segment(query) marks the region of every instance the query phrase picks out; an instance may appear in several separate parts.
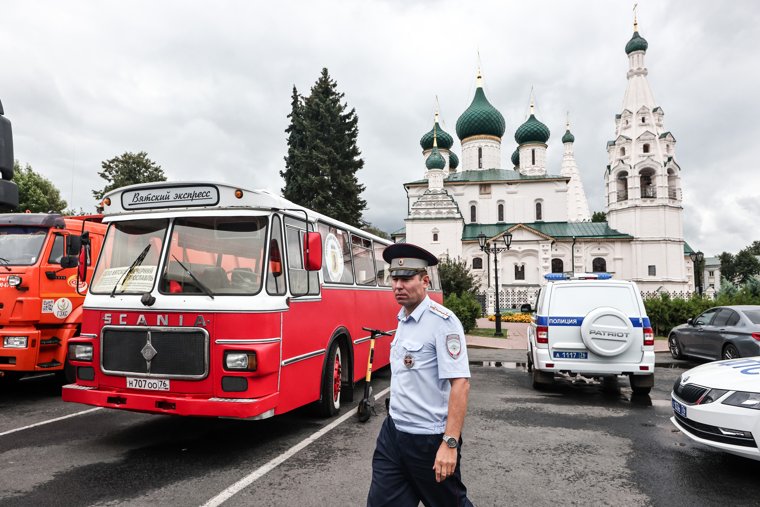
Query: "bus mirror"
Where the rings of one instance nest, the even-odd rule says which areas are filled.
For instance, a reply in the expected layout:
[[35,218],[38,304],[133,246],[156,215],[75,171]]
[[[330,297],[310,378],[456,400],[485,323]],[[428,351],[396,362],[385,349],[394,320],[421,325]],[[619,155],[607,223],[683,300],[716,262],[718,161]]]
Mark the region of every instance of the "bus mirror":
[[274,277],[278,277],[282,275],[282,267],[281,256],[279,247],[279,243],[274,239],[270,241],[269,267],[269,271]]
[[304,256],[304,266],[307,271],[319,271],[322,267],[322,245],[321,234],[318,232],[306,232],[304,236],[304,243],[305,247]]
[[67,254],[71,256],[78,256],[81,250],[82,242],[81,236],[71,235],[68,237]]
[[60,262],[61,268],[64,269],[75,267],[78,265],[79,261],[78,257],[75,255],[62,256]]

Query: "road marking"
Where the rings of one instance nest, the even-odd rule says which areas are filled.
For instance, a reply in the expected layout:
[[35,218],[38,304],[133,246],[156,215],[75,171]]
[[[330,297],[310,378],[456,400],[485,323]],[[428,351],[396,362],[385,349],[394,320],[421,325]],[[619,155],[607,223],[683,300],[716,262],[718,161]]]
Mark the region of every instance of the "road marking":
[[[204,507],[217,507],[245,488],[249,486],[254,482],[318,439],[326,434],[336,427],[350,418],[356,415],[356,410],[352,409],[342,416],[317,432],[308,437],[262,466],[247,476],[238,481],[201,506]],[[390,389],[390,386],[374,396],[376,400],[388,393]]]
[[82,415],[103,409],[100,407],[94,408],[75,413],[60,417],[36,423],[30,425],[0,433],[0,437],[4,436],[21,431],[48,424],[60,421]]

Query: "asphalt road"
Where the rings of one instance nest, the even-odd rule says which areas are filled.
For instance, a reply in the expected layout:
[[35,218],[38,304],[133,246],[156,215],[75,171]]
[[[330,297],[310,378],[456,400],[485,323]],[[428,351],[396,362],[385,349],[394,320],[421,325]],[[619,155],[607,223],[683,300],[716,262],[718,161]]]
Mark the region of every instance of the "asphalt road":
[[[371,455],[385,409],[378,401],[377,416],[360,425],[353,415],[326,420],[314,416],[309,408],[259,422],[155,416],[99,409],[60,402],[60,388],[51,377],[0,388],[0,505],[172,505],[287,506],[364,505],[371,474]],[[504,505],[755,505],[760,495],[760,463],[703,448],[676,431],[670,422],[669,389],[682,370],[677,367],[657,367],[655,388],[649,397],[633,399],[626,380],[621,380],[619,391],[606,395],[597,383],[562,381],[546,392],[533,391],[523,366],[513,362],[523,354],[494,356],[491,352],[471,351],[472,388],[463,446],[463,477],[474,503],[479,506]],[[373,384],[376,394],[389,385],[388,370],[377,373]],[[58,419],[32,428],[28,425]],[[353,411],[356,402],[340,413]],[[359,385],[354,399],[362,398]]]

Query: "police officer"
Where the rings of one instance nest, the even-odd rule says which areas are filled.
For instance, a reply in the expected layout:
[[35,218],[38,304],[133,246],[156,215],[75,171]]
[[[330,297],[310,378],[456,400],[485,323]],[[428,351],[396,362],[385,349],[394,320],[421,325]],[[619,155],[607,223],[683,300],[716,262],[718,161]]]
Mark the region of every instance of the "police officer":
[[389,263],[394,295],[401,308],[398,315],[398,327],[391,345],[391,385],[389,411],[378,436],[373,459],[373,475],[367,502],[368,507],[391,506],[397,507],[416,506],[421,502],[428,507],[451,506],[471,506],[460,472],[461,433],[467,407],[470,372],[462,325],[453,312],[430,300],[426,292],[431,283],[426,267],[437,265],[437,257],[421,248],[405,242],[386,247],[382,257]]

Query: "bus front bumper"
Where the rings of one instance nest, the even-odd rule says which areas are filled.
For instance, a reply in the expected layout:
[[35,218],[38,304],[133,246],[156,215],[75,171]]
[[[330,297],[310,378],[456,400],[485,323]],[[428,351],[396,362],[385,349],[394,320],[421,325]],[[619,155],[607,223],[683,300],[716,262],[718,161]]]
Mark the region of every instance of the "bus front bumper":
[[70,384],[62,387],[62,401],[86,404],[101,407],[141,412],[187,416],[234,418],[247,419],[264,419],[274,415],[278,400],[278,393],[255,399],[180,396],[164,395],[156,392],[144,393],[129,391],[101,390],[95,387]]

